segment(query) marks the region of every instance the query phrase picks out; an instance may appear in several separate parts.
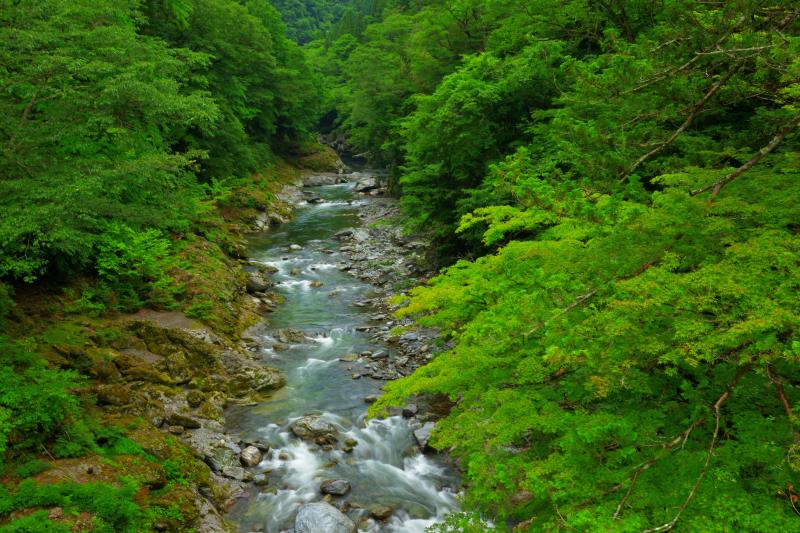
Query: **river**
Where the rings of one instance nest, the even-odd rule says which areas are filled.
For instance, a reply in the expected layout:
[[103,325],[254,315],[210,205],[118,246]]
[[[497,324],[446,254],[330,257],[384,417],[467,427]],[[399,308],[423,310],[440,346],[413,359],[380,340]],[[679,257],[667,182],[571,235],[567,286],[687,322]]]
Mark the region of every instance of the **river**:
[[[385,350],[393,357],[392,349],[373,340],[358,327],[365,325],[376,311],[361,302],[376,296],[375,287],[339,269],[339,265],[347,260],[334,236],[339,230],[360,226],[359,207],[372,199],[354,194],[352,183],[309,188],[322,202],[298,206],[292,221],[251,238],[251,260],[277,269],[274,273],[275,289],[286,301],[265,318],[265,323],[256,329],[265,363],[283,370],[287,384],[266,403],[230,408],[226,415],[229,429],[247,438],[259,439],[272,449],[254,471],[268,474],[267,486],[255,487],[232,508],[228,517],[243,531],[265,531],[269,533],[293,531],[294,517],[303,504],[324,499],[319,486],[324,479],[345,479],[353,487],[346,495],[329,498],[333,504],[346,512],[362,532],[419,532],[457,508],[455,491],[458,481],[456,471],[441,458],[420,453],[406,419],[400,416],[366,422],[366,396],[376,394],[384,383],[370,378],[352,379],[366,361],[343,362],[339,359],[346,354]],[[351,439],[358,443],[349,452],[339,446],[323,448],[293,436],[289,426],[301,416],[318,413],[339,430],[341,442]],[[282,346],[273,336],[282,328],[300,329],[309,340]],[[388,519],[378,520],[370,516],[377,506],[387,506],[394,510]]]

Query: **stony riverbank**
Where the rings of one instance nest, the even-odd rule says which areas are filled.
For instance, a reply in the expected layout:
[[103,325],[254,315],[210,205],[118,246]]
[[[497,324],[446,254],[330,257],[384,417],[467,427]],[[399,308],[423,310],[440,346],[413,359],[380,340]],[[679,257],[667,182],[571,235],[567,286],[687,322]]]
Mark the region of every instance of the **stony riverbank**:
[[[81,385],[72,390],[80,407],[79,418],[68,420],[64,439],[47,444],[29,455],[8,455],[0,482],[12,492],[22,482],[42,487],[68,483],[72,490],[93,490],[97,487],[136,487],[125,505],[136,505],[153,529],[161,531],[236,531],[222,515],[254,476],[246,469],[267,450],[258,442],[243,442],[225,428],[225,410],[235,404],[262,401],[284,385],[283,375],[252,352],[241,333],[264,314],[248,289],[248,276],[241,266],[246,263],[245,234],[288,220],[293,208],[303,200],[303,176],[312,173],[305,164],[310,156],[314,168],[335,171],[342,168],[334,153],[322,151],[290,163],[278,160],[275,168],[236,189],[205,218],[203,232],[184,235],[171,276],[182,295],[166,309],[146,309],[130,314],[92,308],[93,279],[76,279],[66,287],[52,283],[18,287],[16,304],[3,334],[23,340],[53,367],[74,371]],[[94,519],[90,512],[75,517],[56,506],[44,512],[52,523],[78,528]],[[7,520],[18,520],[37,510],[11,512]]]
[[[267,315],[244,335],[246,348],[289,371],[289,391],[264,404],[235,408],[236,423],[228,426],[247,438],[229,436],[224,444],[232,457],[247,445],[261,446],[261,463],[250,469],[256,485],[246,488],[234,514],[243,531],[283,530],[293,521],[295,529],[337,517],[348,523],[337,511],[348,514],[362,530],[379,531],[390,522],[397,526],[416,517],[383,486],[377,492],[388,491],[386,501],[364,492],[364,483],[392,483],[374,468],[404,469],[402,457],[420,456],[414,447],[425,452],[432,424],[450,408],[446,401],[419,400],[388,413],[396,418],[376,426],[361,422],[366,406],[377,399],[382,383],[411,373],[440,349],[434,331],[412,330],[408,321],[393,318],[390,297],[426,279],[430,274],[422,259],[423,241],[402,235],[396,201],[388,197],[379,177],[367,172],[347,175],[311,175],[304,190],[284,193],[303,206],[295,222],[266,233],[251,244],[256,252],[246,268],[249,278],[248,289],[255,305]],[[452,489],[452,479],[424,490]],[[436,496],[445,509],[450,507],[451,495]],[[344,181],[352,183],[341,188],[314,188]],[[341,315],[325,310],[331,302],[341,306]],[[420,519],[429,520],[431,511],[416,511]],[[422,461],[426,469],[440,469],[435,463]],[[319,383],[326,395],[320,397],[313,383]],[[340,229],[346,219],[354,225]],[[322,500],[317,507],[305,504]]]

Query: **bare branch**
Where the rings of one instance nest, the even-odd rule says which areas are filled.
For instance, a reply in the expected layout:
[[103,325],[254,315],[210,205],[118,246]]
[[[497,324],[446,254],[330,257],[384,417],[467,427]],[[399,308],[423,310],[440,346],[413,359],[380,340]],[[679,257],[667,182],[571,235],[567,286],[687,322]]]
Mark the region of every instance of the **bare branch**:
[[[623,95],[636,92],[675,74],[685,71],[700,59],[701,55],[697,54],[680,66],[666,70],[658,74],[637,86],[622,93]],[[739,29],[746,19],[742,15],[731,28],[721,36],[709,50],[714,50],[719,49],[724,42],[729,38],[732,33]]]
[[760,51],[768,49],[772,47],[772,45],[761,46],[744,48],[723,49],[713,50],[712,51],[694,52],[698,55],[732,54],[737,52]]
[[[782,381],[776,373],[772,364],[768,364],[766,367],[768,377],[773,384],[791,424],[792,423],[793,413],[792,408],[786,396]],[[800,433],[796,431],[792,431],[795,444],[800,444]]]

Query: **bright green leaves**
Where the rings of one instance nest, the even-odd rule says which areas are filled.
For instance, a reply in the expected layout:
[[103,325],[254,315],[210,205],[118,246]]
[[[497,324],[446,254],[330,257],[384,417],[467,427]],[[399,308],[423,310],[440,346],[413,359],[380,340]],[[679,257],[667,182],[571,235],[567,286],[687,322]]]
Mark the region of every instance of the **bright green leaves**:
[[27,352],[24,347],[10,342],[0,336],[0,462],[6,449],[26,448],[41,444],[60,432],[63,426],[78,414],[78,399],[70,391],[79,384],[76,372],[47,368],[45,361],[38,356]]
[[188,51],[171,51],[157,39],[137,36],[132,5],[121,4],[110,11],[93,2],[63,3],[55,1],[40,3],[35,11],[21,5],[9,11],[14,23],[6,28],[2,52],[7,65],[2,82],[10,96],[3,99],[4,156],[0,165],[3,216],[0,225],[0,274],[32,280],[51,267],[68,270],[90,264],[99,229],[109,218],[118,218],[136,226],[149,223],[174,228],[174,220],[191,214],[191,199],[181,180],[186,159],[166,151],[178,131],[191,127],[208,127],[217,113],[210,99],[198,93],[185,93],[179,85],[192,68],[206,59]]
[[[681,504],[702,467],[710,434],[711,405],[721,396],[739,368],[774,363],[794,399],[798,392],[786,382],[798,373],[791,342],[799,325],[800,241],[791,229],[797,180],[766,172],[756,172],[722,192],[715,203],[688,195],[687,188],[668,188],[652,195],[648,206],[611,196],[591,194],[565,182],[549,185],[521,176],[509,185],[521,203],[479,210],[462,224],[488,223],[488,241],[527,234],[529,241],[512,241],[492,255],[446,269],[426,287],[415,288],[401,315],[418,314],[420,324],[439,327],[456,344],[410,377],[390,385],[376,410],[420,391],[443,393],[459,401],[450,416],[440,423],[434,442],[466,460],[470,490],[467,501],[504,516],[534,517],[534,529],[552,527],[554,504],[570,525],[577,528],[635,530],[671,520],[668,510]],[[748,508],[771,507],[774,518],[754,510],[767,523],[786,524],[792,514],[770,495],[793,478],[779,456],[793,446],[792,430],[768,378],[752,371],[737,384],[723,413],[725,433],[696,501],[725,499]],[[620,521],[610,521],[617,504],[638,466],[650,464],[641,474]],[[694,503],[685,516],[687,527],[706,527],[702,504]],[[692,431],[680,450],[663,446],[700,418],[707,422]],[[576,241],[557,227],[568,224],[587,227]],[[739,513],[723,522],[734,527],[756,523]],[[520,501],[523,488],[533,495],[527,504]]]
[[210,180],[246,176],[265,165],[273,146],[285,147],[305,136],[316,118],[315,109],[318,92],[296,47],[282,36],[283,27],[274,8],[265,0],[251,0],[246,6],[232,0],[149,2],[46,1],[10,3],[3,11],[4,24],[0,30],[0,92],[0,151],[0,275],[32,281],[49,271],[69,273],[91,269],[97,259],[101,236],[108,228],[125,226],[136,232],[185,233],[201,213],[202,192],[196,173]]

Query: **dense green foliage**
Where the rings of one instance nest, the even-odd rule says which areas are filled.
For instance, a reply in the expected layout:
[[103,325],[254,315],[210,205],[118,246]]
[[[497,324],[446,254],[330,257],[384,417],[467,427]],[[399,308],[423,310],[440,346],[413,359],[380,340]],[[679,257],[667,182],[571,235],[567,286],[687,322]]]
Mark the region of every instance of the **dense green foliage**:
[[[434,443],[462,460],[467,481],[466,507],[527,530],[666,531],[774,531],[797,529],[798,433],[795,415],[800,394],[800,253],[800,145],[797,134],[800,117],[800,15],[795,2],[582,2],[464,0],[449,2],[391,3],[380,20],[360,33],[310,45],[310,55],[332,85],[330,100],[353,147],[394,168],[409,229],[434,237],[441,260],[458,261],[406,298],[399,314],[437,328],[453,346],[411,376],[391,384],[373,413],[418,393],[444,393],[457,403],[437,428]],[[438,530],[481,530],[472,518],[455,516]]]
[[[188,489],[172,491],[173,485],[206,483],[181,445],[170,441],[167,461],[148,456],[95,406],[90,381],[112,379],[102,369],[113,369],[111,343],[121,332],[116,326],[103,328],[104,313],[150,307],[182,310],[217,326],[223,335],[238,325],[218,323],[237,309],[231,302],[240,280],[230,274],[230,256],[242,256],[236,221],[224,218],[222,210],[243,208],[228,197],[236,190],[263,209],[269,199],[274,172],[268,172],[281,156],[311,144],[322,90],[297,44],[287,38],[278,10],[267,0],[0,0],[0,477],[0,531],[151,531],[157,529],[184,530],[196,521],[194,502]],[[75,480],[67,470],[81,461],[102,461],[102,483]],[[135,456],[136,465],[113,463],[118,455]],[[46,477],[51,464],[64,469],[56,479]],[[49,507],[60,507],[64,517],[48,518]],[[126,479],[114,474],[119,471],[146,479]],[[47,481],[24,479],[42,474]],[[102,350],[87,337],[94,334]]]
[[30,281],[47,272],[72,273],[94,267],[112,239],[120,246],[138,246],[129,240],[119,241],[146,229],[152,237],[185,234],[203,211],[207,193],[201,183],[247,176],[266,165],[272,150],[303,138],[315,121],[316,86],[295,44],[287,40],[277,11],[267,1],[201,0],[186,2],[113,2],[48,0],[41,2],[4,2],[0,11],[1,100],[0,139],[3,155],[0,161],[0,275]]
[[79,377],[74,372],[47,368],[43,360],[34,354],[0,336],[0,466],[3,466],[3,455],[9,448],[16,449],[35,448],[59,434],[65,425],[78,414],[78,402],[76,397],[72,395],[70,389],[76,386]]

